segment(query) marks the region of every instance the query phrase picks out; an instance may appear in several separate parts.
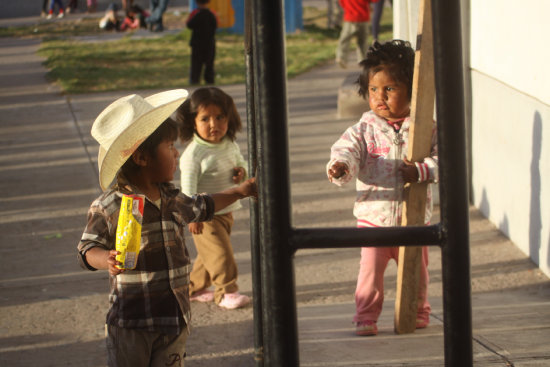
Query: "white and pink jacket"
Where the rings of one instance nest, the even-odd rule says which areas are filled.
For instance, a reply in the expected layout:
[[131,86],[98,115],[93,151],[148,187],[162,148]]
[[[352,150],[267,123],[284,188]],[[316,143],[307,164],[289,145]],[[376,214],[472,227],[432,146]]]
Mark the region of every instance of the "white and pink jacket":
[[[347,129],[331,148],[331,158],[327,165],[327,175],[330,167],[336,162],[346,163],[349,168],[349,173],[337,179],[328,178],[339,187],[357,177],[356,186],[357,194],[353,213],[362,226],[376,227],[399,226],[401,222],[404,182],[398,169],[407,155],[410,122],[410,118],[406,118],[402,124],[401,128],[398,132],[384,119],[377,116],[372,110],[363,114],[359,122]],[[420,163],[416,164],[419,174],[419,182],[437,182],[438,178],[437,138],[435,122],[432,133],[431,154]],[[431,185],[429,185],[427,194],[425,222],[429,223],[432,213],[432,200]]]

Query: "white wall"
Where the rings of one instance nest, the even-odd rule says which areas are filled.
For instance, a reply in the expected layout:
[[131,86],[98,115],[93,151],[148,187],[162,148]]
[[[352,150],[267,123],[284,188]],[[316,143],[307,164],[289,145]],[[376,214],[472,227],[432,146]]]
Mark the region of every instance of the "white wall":
[[472,70],[472,138],[473,172],[472,176],[474,204],[505,234],[543,270],[546,274],[550,276],[550,234],[549,230],[550,218],[550,106],[486,74]]
[[546,104],[550,104],[550,73],[548,68],[550,53],[550,26],[548,22],[548,14],[550,14],[550,0],[531,0],[524,3],[512,0],[484,0],[482,1],[470,1],[471,41],[471,65],[472,69],[486,74],[534,98],[538,99]]
[[532,0],[524,4],[511,0],[486,0],[482,1],[470,1],[471,20],[470,59],[472,90],[472,178],[474,203],[484,214],[546,273],[550,276],[550,91],[549,45],[550,26],[545,18],[550,12],[550,2],[546,0]]
[[[470,56],[467,77],[471,77],[471,96],[466,97],[471,104],[472,190],[474,205],[538,265],[550,277],[550,61],[550,49],[549,44],[550,26],[544,17],[550,14],[550,0],[532,0],[523,4],[512,0],[486,0],[480,1],[462,0],[465,9],[469,9],[462,22],[470,27],[464,34],[469,34],[470,38],[465,40],[465,54]],[[394,0],[394,37],[413,41],[416,35],[417,14],[411,15],[411,11],[418,11],[419,0]]]

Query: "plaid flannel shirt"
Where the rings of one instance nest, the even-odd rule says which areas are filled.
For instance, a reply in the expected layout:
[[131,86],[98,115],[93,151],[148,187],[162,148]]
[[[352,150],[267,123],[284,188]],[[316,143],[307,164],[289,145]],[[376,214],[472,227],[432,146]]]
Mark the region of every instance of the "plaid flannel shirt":
[[[168,334],[179,334],[190,321],[190,307],[188,289],[191,263],[184,239],[184,225],[189,222],[210,221],[214,213],[214,203],[209,195],[184,196],[170,183],[160,185],[161,197],[160,209],[146,198],[145,202],[142,229],[141,248],[135,270],[126,271],[116,276],[110,276],[110,308],[107,315],[107,324],[128,328],[138,328]],[[80,265],[90,270],[96,270],[87,263],[85,255],[88,250],[94,247],[110,250],[115,248],[115,239],[122,194],[139,194],[138,190],[127,183],[120,175],[117,186],[103,194],[92,203],[88,213],[88,222],[78,247]]]

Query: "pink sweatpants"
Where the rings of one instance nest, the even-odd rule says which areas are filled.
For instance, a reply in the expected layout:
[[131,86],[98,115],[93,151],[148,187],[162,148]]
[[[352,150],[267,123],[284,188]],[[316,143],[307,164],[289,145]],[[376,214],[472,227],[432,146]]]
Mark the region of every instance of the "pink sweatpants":
[[[384,273],[390,259],[394,259],[398,263],[399,247],[362,247],[361,252],[360,270],[358,277],[355,295],[356,309],[356,314],[354,317],[354,322],[367,321],[365,320],[377,321],[382,310],[384,295]],[[425,245],[422,249],[422,260],[419,287],[418,300],[418,309],[417,318],[428,320],[431,310],[430,304],[427,299],[427,288],[429,280],[429,276],[427,268],[428,264],[428,249]]]

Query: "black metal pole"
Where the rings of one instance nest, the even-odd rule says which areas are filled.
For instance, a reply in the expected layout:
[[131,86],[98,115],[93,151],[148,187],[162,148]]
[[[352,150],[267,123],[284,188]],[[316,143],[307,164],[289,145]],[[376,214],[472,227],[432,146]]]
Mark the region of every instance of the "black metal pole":
[[438,1],[432,0],[433,18],[434,54],[438,131],[438,140],[440,164],[441,214],[443,230],[445,237],[442,247],[442,265],[444,316],[444,342],[446,366],[460,367],[473,366],[470,272],[469,237],[468,176],[466,160],[466,132],[464,110],[464,100],[460,8],[459,0]]
[[[256,176],[257,162],[256,116],[255,101],[254,53],[252,5],[252,0],[245,0],[245,48],[246,82],[247,118],[248,146],[248,152],[249,172],[250,176]],[[256,367],[263,367],[264,363],[263,340],[263,328],[261,292],[261,265],[260,260],[258,206],[256,200],[250,200],[250,228],[251,250],[251,268],[252,278],[253,300],[254,340],[254,349],[255,347],[254,359]]]
[[277,1],[254,0],[255,47],[257,80],[256,105],[259,109],[260,120],[257,138],[261,146],[261,153],[258,157],[259,171],[260,238],[262,277],[262,300],[264,327],[264,362],[266,366],[289,367],[299,366],[296,308],[294,278],[293,253],[290,243],[290,201],[287,119],[286,82],[286,68],[283,7],[281,0]]

